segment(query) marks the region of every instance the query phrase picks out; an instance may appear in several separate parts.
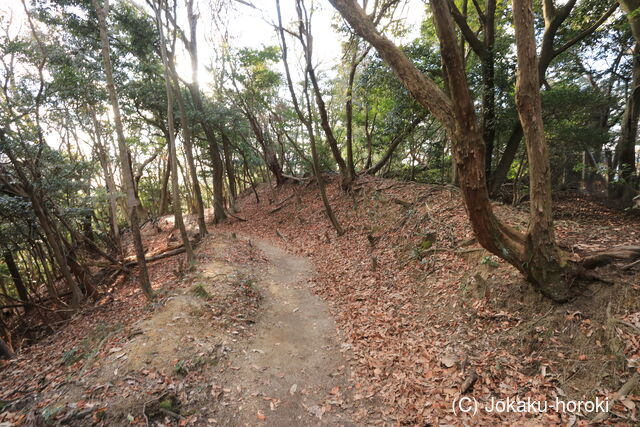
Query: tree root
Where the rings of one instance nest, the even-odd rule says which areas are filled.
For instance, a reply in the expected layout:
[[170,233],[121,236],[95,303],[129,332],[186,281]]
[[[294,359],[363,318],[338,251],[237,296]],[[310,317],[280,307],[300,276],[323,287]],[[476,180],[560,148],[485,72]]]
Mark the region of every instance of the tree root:
[[628,270],[636,266],[639,266],[640,264],[640,259],[639,259],[635,261],[622,267],[623,270]]
[[619,260],[624,261],[630,261],[632,263],[622,268],[630,268],[636,264],[635,260],[640,258],[640,246],[622,246],[614,248],[584,258],[580,263],[585,269],[592,269],[613,263],[614,262]]
[[582,260],[572,263],[572,267],[569,271],[569,275],[579,279],[590,281],[596,281],[612,285],[614,282],[605,278],[600,274],[594,270],[599,267],[601,267],[621,261],[631,262],[621,267],[624,270],[630,269],[637,265],[640,265],[640,246],[620,246],[593,254],[583,258]]
[[244,218],[237,216],[229,212],[227,212],[227,215],[238,220],[242,222],[247,222],[248,220]]

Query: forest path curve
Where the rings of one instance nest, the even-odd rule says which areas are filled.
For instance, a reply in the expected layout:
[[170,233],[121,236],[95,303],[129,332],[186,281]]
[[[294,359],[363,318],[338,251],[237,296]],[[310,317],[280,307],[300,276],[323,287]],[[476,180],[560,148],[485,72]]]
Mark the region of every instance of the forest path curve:
[[309,290],[309,281],[314,271],[309,259],[288,253],[265,240],[243,237],[257,247],[267,259],[267,269],[256,285],[263,296],[262,314],[257,320],[254,337],[243,344],[231,357],[225,387],[231,388],[232,400],[218,411],[217,421],[224,425],[257,425],[262,421],[269,426],[336,425],[352,425],[343,396],[348,384],[348,365],[342,354],[336,331],[336,326],[325,302]]

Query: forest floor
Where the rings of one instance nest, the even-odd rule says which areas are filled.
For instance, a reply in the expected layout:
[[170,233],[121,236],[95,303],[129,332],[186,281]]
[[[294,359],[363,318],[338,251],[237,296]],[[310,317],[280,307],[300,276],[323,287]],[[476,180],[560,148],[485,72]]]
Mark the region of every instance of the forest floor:
[[[336,334],[336,328],[325,302],[310,292],[308,282],[313,270],[309,259],[289,254],[263,240],[240,237],[227,233],[216,233],[201,242],[197,251],[198,264],[194,271],[181,273],[175,260],[168,262],[172,277],[157,280],[160,261],[150,265],[158,298],[156,302],[136,307],[131,297],[140,294],[133,283],[128,283],[94,308],[87,309],[59,333],[34,346],[17,359],[3,367],[2,379],[3,410],[0,425],[27,424],[102,425],[125,424],[163,425],[252,425],[265,421],[273,425],[349,424],[349,407],[341,396],[347,384],[349,370]],[[157,233],[147,230],[147,243],[176,240],[168,217],[166,227]],[[134,304],[122,313],[121,299]]]
[[[633,378],[640,361],[640,271],[610,266],[597,271],[611,282],[580,284],[578,297],[560,306],[541,297],[514,269],[475,245],[457,188],[362,177],[350,194],[342,193],[335,181],[329,187],[329,197],[347,234],[337,238],[325,216],[314,184],[289,184],[276,189],[263,185],[258,189],[259,204],[251,191],[239,198],[237,216],[216,227],[197,247],[197,265],[193,271],[184,271],[179,255],[150,264],[150,275],[158,300],[148,304],[139,290],[134,275],[119,278],[97,301],[69,319],[58,320],[56,332],[22,350],[18,358],[0,365],[0,426],[50,424],[85,425],[425,425],[523,425],[586,424],[595,415],[586,411],[529,413],[454,413],[453,401],[462,396],[476,399],[481,408],[493,398],[530,398],[536,401],[614,399],[619,388]],[[564,194],[555,199],[557,236],[572,258],[612,246],[640,243],[640,219],[579,196]],[[149,256],[175,247],[179,241],[170,216],[162,218],[157,228],[148,223],[143,230]],[[637,425],[638,390],[631,390],[624,398],[611,401],[610,422]],[[516,228],[526,228],[526,205],[517,208],[496,204],[498,214]]]

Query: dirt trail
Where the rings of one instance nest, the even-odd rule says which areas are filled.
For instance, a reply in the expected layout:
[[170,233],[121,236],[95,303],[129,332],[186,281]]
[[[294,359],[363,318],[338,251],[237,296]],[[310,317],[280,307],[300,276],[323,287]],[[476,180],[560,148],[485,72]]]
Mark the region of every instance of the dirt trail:
[[132,421],[138,425],[267,426],[353,425],[354,406],[347,362],[343,355],[349,346],[340,344],[333,319],[324,301],[311,293],[309,281],[314,271],[308,259],[290,254],[266,241],[247,237],[239,240],[232,235],[219,233],[207,237],[198,248],[198,268],[173,281],[176,286],[157,290],[159,299],[139,312],[139,320],[126,325],[106,324],[87,334],[87,341],[78,343],[65,353],[76,357],[74,373],[38,398],[47,405],[41,412],[48,421],[72,425],[88,425],[90,418],[103,420],[101,425],[125,425]]
[[226,387],[232,387],[230,400],[218,414],[218,422],[224,425],[256,425],[262,420],[266,425],[281,426],[330,424],[328,425],[352,425],[342,396],[347,386],[348,366],[341,352],[334,322],[324,301],[310,292],[308,281],[313,271],[308,259],[290,254],[266,241],[251,239],[252,243],[263,252],[268,262],[267,270],[256,284],[263,296],[262,315],[258,318],[254,337],[240,347],[230,359],[231,370],[227,370]]

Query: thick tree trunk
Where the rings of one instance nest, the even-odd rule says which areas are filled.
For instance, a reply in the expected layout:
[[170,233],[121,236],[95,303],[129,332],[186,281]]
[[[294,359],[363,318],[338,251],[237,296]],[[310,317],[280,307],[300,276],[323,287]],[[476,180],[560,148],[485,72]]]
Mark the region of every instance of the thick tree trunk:
[[552,215],[551,180],[549,157],[544,133],[540,89],[536,52],[536,45],[534,32],[532,2],[528,0],[513,0],[513,10],[518,62],[518,72],[516,88],[516,103],[525,138],[529,163],[530,193],[530,221],[527,234],[525,258],[522,262],[527,262],[526,270],[531,281],[538,284],[543,291],[557,299],[567,296],[566,282],[562,279],[565,272],[566,262],[556,243]]
[[636,41],[636,43],[640,43],[640,14],[637,13],[640,8],[640,0],[618,0],[618,2],[626,14],[629,23],[631,28],[632,33]]
[[129,160],[128,152],[122,122],[117,93],[115,87],[110,56],[109,37],[107,26],[107,19],[109,8],[109,0],[104,0],[104,6],[101,6],[99,0],[91,0],[97,13],[99,24],[103,61],[109,98],[113,112],[116,131],[124,185],[127,196],[127,205],[128,217],[138,262],[140,287],[148,299],[153,299],[153,292],[149,279],[145,259],[144,249],[140,232],[138,213],[139,203],[135,193],[133,174]]
[[464,54],[464,40],[468,41],[471,48],[480,59],[482,80],[482,115],[481,128],[486,147],[485,174],[487,178],[491,176],[491,171],[495,134],[495,84],[494,79],[495,75],[494,56],[496,0],[487,0],[484,12],[480,11],[480,6],[475,2],[483,34],[482,42],[469,26],[467,20],[467,2],[462,3],[463,9],[461,14],[456,5],[451,1],[450,3],[453,17],[462,33],[460,52]]
[[[463,198],[472,227],[479,243],[492,253],[504,259],[521,271],[546,295],[556,300],[564,300],[569,296],[564,281],[554,282],[550,280],[558,270],[557,247],[553,238],[553,229],[550,220],[551,207],[549,190],[548,160],[543,138],[532,141],[530,150],[538,161],[534,172],[539,175],[532,178],[532,185],[535,189],[535,210],[528,236],[524,236],[499,221],[493,213],[485,178],[485,142],[476,120],[475,110],[466,79],[465,70],[447,0],[434,0],[430,2],[446,73],[451,99],[430,79],[421,73],[398,47],[385,37],[379,34],[372,22],[357,4],[350,0],[329,0],[356,31],[373,45],[416,99],[438,119],[447,131],[451,140]],[[531,16],[523,13],[516,22],[516,26],[526,26],[517,30],[527,36],[531,28],[531,37],[519,41],[518,46],[525,78],[528,83],[531,77],[531,64],[536,65],[535,46],[532,51],[529,46],[533,39]],[[533,123],[539,125],[538,129],[530,130],[531,136],[542,135],[541,121],[535,116]],[[514,0],[514,8],[522,9],[521,0]],[[531,121],[527,119],[524,124],[528,126]]]
[[[591,25],[582,31],[559,47],[554,47],[554,40],[561,26],[568,17],[578,0],[569,0],[562,6],[557,8],[552,0],[546,0],[542,2],[543,7],[544,29],[537,66],[539,84],[543,83],[547,69],[553,60],[568,49],[598,29],[617,9],[617,5],[614,1],[607,11]],[[518,151],[523,134],[522,125],[519,121],[515,124],[499,163],[491,178],[491,193],[495,194],[506,180],[508,172]]]

